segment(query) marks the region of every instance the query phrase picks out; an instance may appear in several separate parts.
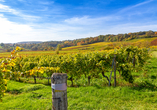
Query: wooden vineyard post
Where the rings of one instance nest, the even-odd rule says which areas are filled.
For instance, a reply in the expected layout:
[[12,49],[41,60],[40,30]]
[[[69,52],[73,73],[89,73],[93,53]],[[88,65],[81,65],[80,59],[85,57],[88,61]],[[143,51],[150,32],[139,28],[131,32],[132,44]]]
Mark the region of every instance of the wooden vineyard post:
[[[116,88],[116,55],[114,53],[114,57],[112,63],[112,68],[114,68],[114,85]],[[112,71],[111,72],[108,86],[111,86],[111,83]]]
[[135,54],[133,57],[133,66],[135,69]]
[[34,82],[36,85],[36,76],[34,76]]
[[51,77],[51,81],[52,95],[52,105],[53,103],[52,107],[52,110],[67,110],[67,74],[63,73],[53,73]]
[[114,55],[114,87],[116,87],[116,55]]

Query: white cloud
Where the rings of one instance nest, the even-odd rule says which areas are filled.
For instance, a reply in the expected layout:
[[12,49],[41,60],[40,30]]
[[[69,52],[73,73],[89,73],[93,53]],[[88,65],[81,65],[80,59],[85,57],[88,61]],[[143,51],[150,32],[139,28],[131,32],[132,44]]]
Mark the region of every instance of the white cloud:
[[108,28],[99,30],[99,34],[122,34],[132,32],[146,31],[153,30],[151,31],[156,31],[157,29],[157,24],[152,23],[148,24],[141,24],[135,23],[137,24],[133,23],[126,23],[128,24],[123,24],[112,26],[113,27],[106,29]]
[[0,0],[0,2],[5,2],[5,0]]
[[82,25],[89,25],[98,24],[96,25],[103,23],[101,22],[114,21],[120,19],[120,16],[117,16],[112,15],[108,16],[94,18],[89,18],[89,16],[79,17],[81,18],[75,17],[68,19],[67,19],[63,21],[69,24],[72,24],[77,25],[75,24]]
[[66,26],[68,25],[56,24],[43,24],[39,25],[35,24],[33,25],[25,24],[21,24],[13,22],[10,21],[1,14],[0,15],[0,40],[1,38],[0,42],[9,43],[13,43],[23,41],[42,41],[59,40],[65,40],[69,38],[72,39],[72,36],[74,39],[74,35],[77,35],[76,31],[78,31],[81,29],[77,27]]
[[88,24],[88,23],[91,19],[87,16],[83,16],[85,17],[77,18],[79,17],[74,17],[69,19],[63,20],[67,23],[72,24]]
[[30,31],[32,31],[32,28],[31,27],[27,25],[19,24],[12,22],[8,21],[1,13],[0,18],[0,25],[1,23],[0,28],[0,33],[1,41],[4,42],[13,42],[19,39],[21,39],[22,35]]
[[8,6],[0,4],[0,12],[11,12],[13,14],[18,15],[20,13],[16,11],[17,10],[12,9]]
[[38,19],[40,19],[40,17],[36,16],[27,15],[22,13],[21,12],[11,8],[8,6],[1,4],[0,5],[0,12],[8,12],[17,16],[19,16],[28,21],[34,21]]

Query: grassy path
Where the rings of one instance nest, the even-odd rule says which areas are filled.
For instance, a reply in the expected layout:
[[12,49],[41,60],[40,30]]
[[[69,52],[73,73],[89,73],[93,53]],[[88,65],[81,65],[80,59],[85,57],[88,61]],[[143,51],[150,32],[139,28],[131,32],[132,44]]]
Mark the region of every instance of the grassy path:
[[[82,87],[76,88],[72,87],[68,87],[67,94],[68,92],[68,109],[71,110],[94,110],[92,109],[101,110],[130,110],[139,109],[137,110],[152,109],[157,109],[157,89],[151,90],[147,89],[143,89],[139,90],[135,88],[127,87],[115,87],[117,88],[111,87],[98,87],[91,86],[87,87]],[[13,81],[9,81],[8,88],[8,92],[4,98],[2,103],[0,103],[0,110],[13,110],[17,109],[24,110],[51,110],[52,103],[51,102],[52,93],[51,92],[51,87],[40,84],[30,84],[17,82]]]

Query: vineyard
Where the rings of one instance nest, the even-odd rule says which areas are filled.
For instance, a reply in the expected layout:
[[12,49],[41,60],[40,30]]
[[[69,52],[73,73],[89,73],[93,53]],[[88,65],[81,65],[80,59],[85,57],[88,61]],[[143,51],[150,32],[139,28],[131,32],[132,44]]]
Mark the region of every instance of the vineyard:
[[7,88],[6,84],[8,79],[19,79],[24,77],[27,78],[33,77],[34,79],[35,84],[36,82],[36,78],[46,78],[51,77],[52,73],[57,72],[63,73],[67,73],[68,74],[68,78],[71,82],[72,87],[73,85],[74,79],[78,79],[82,76],[89,79],[88,80],[89,85],[90,83],[90,79],[95,77],[96,79],[101,73],[110,83],[110,78],[108,74],[104,74],[113,70],[113,65],[115,61],[116,67],[117,72],[118,70],[118,74],[122,76],[124,80],[130,82],[128,83],[133,83],[134,79],[131,73],[132,71],[136,71],[141,70],[146,61],[149,57],[149,50],[145,48],[141,48],[130,46],[126,47],[122,47],[118,49],[106,51],[96,52],[88,52],[71,54],[59,55],[44,55],[25,57],[18,56],[18,52],[21,48],[16,46],[16,50],[12,51],[11,53],[11,57],[7,58],[4,58],[0,59],[1,60],[0,73],[1,78],[0,81],[1,85],[0,94],[0,99],[3,96]]

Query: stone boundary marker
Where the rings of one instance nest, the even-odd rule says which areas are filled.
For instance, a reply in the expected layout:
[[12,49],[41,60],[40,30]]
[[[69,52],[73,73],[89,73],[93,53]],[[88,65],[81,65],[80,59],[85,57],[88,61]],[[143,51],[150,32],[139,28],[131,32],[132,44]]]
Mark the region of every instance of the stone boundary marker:
[[68,107],[67,100],[67,74],[65,73],[53,73],[51,77],[51,81],[52,95],[52,101],[53,107],[52,105],[52,110],[67,110],[67,105]]

